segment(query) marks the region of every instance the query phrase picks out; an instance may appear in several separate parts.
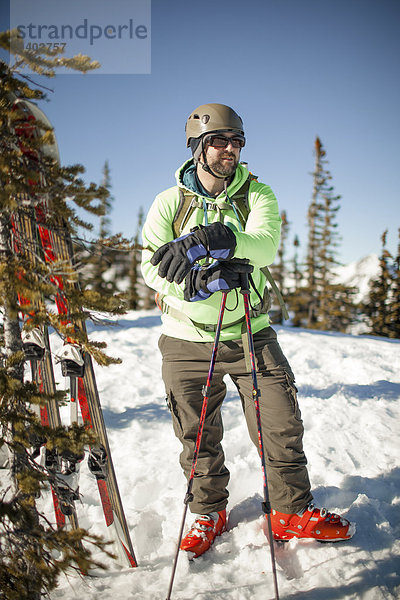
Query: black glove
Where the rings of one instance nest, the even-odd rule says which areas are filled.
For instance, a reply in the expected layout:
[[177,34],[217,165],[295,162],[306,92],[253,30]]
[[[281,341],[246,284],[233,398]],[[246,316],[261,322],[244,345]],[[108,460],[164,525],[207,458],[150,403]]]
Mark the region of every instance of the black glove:
[[185,281],[184,300],[192,302],[206,299],[213,293],[219,291],[227,291],[241,286],[241,275],[246,274],[250,274],[253,270],[253,266],[248,264],[247,260],[234,259],[230,261],[223,261],[217,262],[206,268],[202,268],[198,265],[194,265],[186,277]]
[[221,222],[217,222],[205,227],[202,226],[183,236],[165,244],[156,251],[150,261],[152,265],[156,265],[160,262],[158,273],[160,277],[164,277],[170,282],[181,283],[190,270],[193,264],[200,259],[210,256],[215,259],[224,260],[228,260],[233,256],[236,245],[236,237],[232,230]]

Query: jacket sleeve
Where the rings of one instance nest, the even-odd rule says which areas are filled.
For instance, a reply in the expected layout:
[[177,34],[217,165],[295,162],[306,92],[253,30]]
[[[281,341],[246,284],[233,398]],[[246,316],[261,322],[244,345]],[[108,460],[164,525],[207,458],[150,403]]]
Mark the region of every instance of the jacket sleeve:
[[183,284],[170,283],[164,278],[158,277],[158,265],[154,266],[149,262],[155,250],[166,243],[174,239],[172,224],[177,210],[178,200],[177,187],[165,191],[156,197],[148,213],[142,232],[143,247],[141,268],[144,279],[148,286],[164,295],[171,295],[183,300]]
[[237,245],[235,252],[235,258],[245,258],[249,259],[251,264],[260,268],[271,264],[275,257],[279,244],[280,239],[281,223],[277,200],[270,187],[259,182],[253,181],[250,188],[249,199],[249,208],[250,210],[244,232],[235,232]]

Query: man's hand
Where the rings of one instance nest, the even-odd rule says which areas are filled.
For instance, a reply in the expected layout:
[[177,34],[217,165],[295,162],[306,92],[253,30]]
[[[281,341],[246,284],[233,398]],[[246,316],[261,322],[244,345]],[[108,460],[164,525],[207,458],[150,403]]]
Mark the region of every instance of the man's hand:
[[166,279],[170,282],[174,281],[179,284],[189,272],[195,262],[208,256],[218,260],[228,260],[233,256],[236,245],[236,240],[235,235],[231,229],[222,223],[217,222],[205,227],[201,226],[190,233],[165,244],[156,251],[150,261],[153,266],[159,264],[158,275]]
[[227,291],[241,286],[241,276],[244,274],[250,274],[253,270],[253,266],[248,264],[248,260],[238,260],[234,259],[230,261],[219,261],[204,269],[197,265],[192,268],[186,277],[185,281],[184,300],[193,302],[206,299],[213,293],[219,291]]

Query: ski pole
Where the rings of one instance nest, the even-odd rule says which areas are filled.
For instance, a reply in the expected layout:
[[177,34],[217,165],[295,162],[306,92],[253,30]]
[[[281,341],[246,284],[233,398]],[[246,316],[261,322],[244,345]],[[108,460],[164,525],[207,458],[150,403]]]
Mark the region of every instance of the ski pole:
[[193,457],[191,470],[188,482],[187,491],[184,500],[184,509],[177,544],[174,562],[168,591],[167,600],[170,600],[176,571],[180,547],[184,529],[188,505],[193,499],[192,489],[195,472],[201,441],[206,414],[210,388],[215,364],[220,334],[225,307],[227,294],[229,292],[223,291],[216,330],[209,370],[206,384],[203,388],[202,392],[203,396],[203,401]]
[[260,391],[258,387],[255,360],[254,342],[251,327],[249,304],[249,282],[247,274],[242,274],[241,287],[241,294],[243,295],[249,352],[253,387],[252,395],[254,400],[256,415],[260,456],[261,458],[263,481],[264,500],[262,507],[267,519],[268,535],[268,539],[270,547],[272,569],[275,592],[275,599],[279,600],[274,543],[272,530],[271,515],[271,506],[269,497],[264,450],[261,421],[259,399],[260,395]]

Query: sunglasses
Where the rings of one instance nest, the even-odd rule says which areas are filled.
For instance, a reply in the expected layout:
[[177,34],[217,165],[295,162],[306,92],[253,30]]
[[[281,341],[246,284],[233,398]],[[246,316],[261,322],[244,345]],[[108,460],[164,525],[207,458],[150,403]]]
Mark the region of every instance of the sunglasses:
[[243,148],[245,145],[245,138],[240,136],[236,137],[229,138],[223,135],[213,135],[206,138],[205,143],[212,146],[215,148],[226,148],[230,143],[233,148]]

